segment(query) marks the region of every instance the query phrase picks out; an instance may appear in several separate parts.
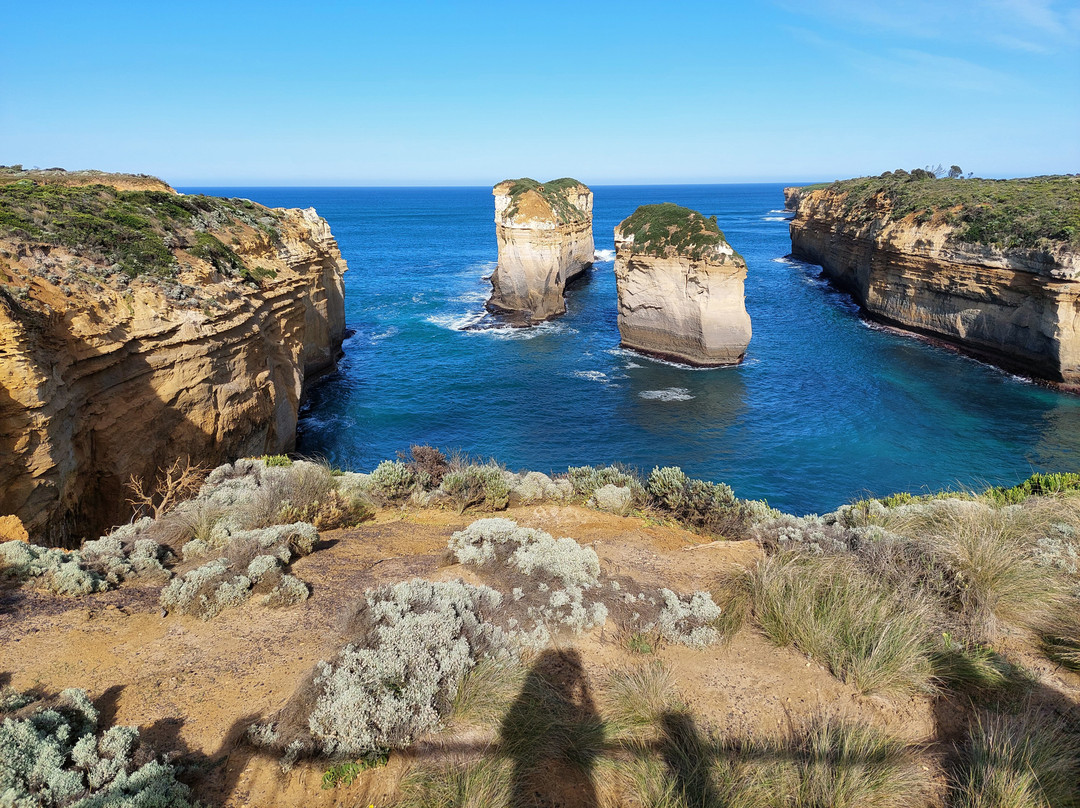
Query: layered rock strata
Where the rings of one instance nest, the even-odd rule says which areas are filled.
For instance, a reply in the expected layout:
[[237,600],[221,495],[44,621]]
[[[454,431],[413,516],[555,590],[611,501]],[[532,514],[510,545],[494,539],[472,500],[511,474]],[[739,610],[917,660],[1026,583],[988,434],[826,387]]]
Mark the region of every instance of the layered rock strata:
[[494,186],[496,235],[498,247],[498,265],[491,278],[492,293],[486,305],[489,310],[508,315],[515,324],[525,325],[541,322],[566,313],[564,294],[567,283],[591,267],[594,255],[592,224],[593,195],[587,186],[575,180],[566,178],[542,184],[528,178],[504,181]]
[[727,242],[713,217],[709,218],[676,204],[644,205],[615,229],[615,271],[618,295],[618,325],[623,347],[697,366],[719,366],[737,364],[743,359],[751,337],[751,321],[745,307],[744,286],[747,270],[745,261]]
[[871,319],[950,344],[965,352],[1017,373],[1073,388],[1080,386],[1080,263],[1076,252],[1066,244],[1050,244],[1036,248],[1003,248],[987,244],[965,243],[951,211],[893,214],[893,201],[883,192],[852,208],[844,193],[829,188],[809,190],[790,188],[785,189],[786,206],[796,214],[790,225],[792,256],[821,266],[825,276],[852,294]]
[[[71,190],[42,226],[8,227],[0,241],[0,513],[19,516],[33,540],[57,545],[123,521],[132,514],[125,502],[127,482],[132,474],[149,480],[179,456],[210,465],[235,456],[284,452],[294,445],[299,404],[305,381],[334,367],[344,335],[343,274],[347,268],[328,225],[313,209],[270,209],[241,200],[120,193],[101,185]],[[143,254],[103,242],[93,249],[93,222],[82,243],[70,247],[68,218],[74,205],[106,228],[118,221],[141,234]],[[28,187],[0,189],[0,203],[18,214],[53,197]],[[138,264],[155,244],[164,257],[154,264]],[[64,227],[49,231],[49,221],[64,221]]]

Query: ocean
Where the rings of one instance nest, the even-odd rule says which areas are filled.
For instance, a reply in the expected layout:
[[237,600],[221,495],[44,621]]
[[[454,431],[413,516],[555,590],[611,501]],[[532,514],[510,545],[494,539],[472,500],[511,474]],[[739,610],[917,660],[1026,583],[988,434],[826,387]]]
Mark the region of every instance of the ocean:
[[[270,206],[313,207],[328,220],[350,268],[345,278],[348,337],[339,370],[312,390],[302,409],[297,451],[362,472],[416,443],[499,460],[512,470],[564,471],[570,465],[621,463],[648,473],[654,466],[679,465],[691,476],[730,484],[740,498],[764,498],[773,506],[792,513],[824,512],[863,496],[1016,483],[1036,471],[1077,470],[1080,456],[1080,401],[938,347],[865,323],[852,299],[820,279],[820,268],[787,258],[790,247],[781,184],[595,187],[594,232],[598,258],[591,272],[568,291],[566,316],[531,329],[465,330],[482,319],[497,256],[491,188],[186,188],[181,190],[247,198]],[[728,240],[747,260],[746,302],[754,332],[744,364],[734,368],[694,370],[619,349],[612,228],[641,204],[666,201],[715,215]]]

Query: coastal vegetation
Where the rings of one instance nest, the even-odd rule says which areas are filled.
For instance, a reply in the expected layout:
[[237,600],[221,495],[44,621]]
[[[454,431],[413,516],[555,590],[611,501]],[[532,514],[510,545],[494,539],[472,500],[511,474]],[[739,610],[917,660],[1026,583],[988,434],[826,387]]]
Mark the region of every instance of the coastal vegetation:
[[270,242],[278,238],[276,213],[246,200],[179,194],[161,190],[121,190],[102,184],[72,186],[40,182],[28,178],[0,184],[0,238],[22,243],[61,247],[90,260],[82,269],[110,275],[121,273],[132,279],[138,276],[174,278],[179,270],[180,250],[186,250],[191,256],[205,260],[223,274],[255,282],[274,273],[257,266],[249,266],[218,236],[240,224],[259,229]]
[[[1004,248],[1049,248],[1055,246],[1080,247],[1080,176],[1048,176],[1014,179],[995,179],[939,177],[923,169],[908,171],[897,169],[875,177],[866,177],[808,186],[801,189],[803,193],[821,189],[843,196],[845,211],[856,220],[865,221],[878,217],[886,211],[895,218],[913,215],[918,222],[936,221],[954,228],[951,238],[958,242],[989,245]],[[875,200],[888,200],[886,209]]]
[[[250,762],[314,772],[310,785],[367,805],[359,790],[382,789],[378,805],[510,805],[525,791],[556,795],[568,805],[1075,806],[1080,798],[1080,654],[1080,492],[1073,475],[1036,475],[1016,487],[863,500],[823,516],[782,514],[762,502],[742,501],[725,485],[690,478],[678,467],[657,467],[645,476],[621,466],[576,467],[561,475],[521,472],[419,446],[365,475],[283,456],[241,460],[211,471],[199,490],[70,553],[15,540],[0,546],[0,588],[12,592],[100,609],[95,599],[150,589],[170,626],[222,625],[223,638],[270,608],[305,627],[328,599],[341,611],[314,644],[316,665],[282,683],[293,690],[285,705],[237,720],[235,732]],[[134,755],[139,733],[103,723],[84,693],[70,690],[60,698],[7,688],[1,693],[0,785],[31,805],[149,805],[159,792],[180,806],[202,797],[215,769],[160,763],[151,750]],[[754,679],[738,675],[748,646],[797,691],[806,676],[819,692],[814,705],[785,705],[786,717],[742,725],[711,710],[699,666],[718,671],[730,696],[760,701]],[[359,578],[339,567],[389,529],[399,537],[389,557],[378,549]],[[941,748],[926,745],[886,716],[951,715],[927,730]],[[461,498],[455,476],[500,479],[500,496]],[[854,715],[838,717],[827,699],[857,698]],[[52,801],[37,798],[47,777],[69,789]],[[137,620],[139,597],[115,619]],[[411,535],[426,536],[423,551],[408,550]],[[350,514],[315,525],[327,509]],[[47,748],[48,770],[29,761]],[[365,582],[355,594],[342,590],[345,580]],[[39,619],[18,611],[7,623]]]
[[506,185],[510,203],[505,212],[507,218],[511,220],[518,211],[522,196],[528,192],[535,192],[546,202],[560,222],[585,222],[590,220],[590,212],[580,209],[572,198],[582,189],[587,188],[580,181],[567,177],[541,183],[528,177],[504,181],[499,185]]
[[623,239],[632,239],[632,248],[634,252],[661,257],[671,254],[685,255],[699,261],[719,246],[727,244],[724,234],[720,231],[715,216],[706,217],[698,212],[672,203],[661,203],[641,206],[617,227]]

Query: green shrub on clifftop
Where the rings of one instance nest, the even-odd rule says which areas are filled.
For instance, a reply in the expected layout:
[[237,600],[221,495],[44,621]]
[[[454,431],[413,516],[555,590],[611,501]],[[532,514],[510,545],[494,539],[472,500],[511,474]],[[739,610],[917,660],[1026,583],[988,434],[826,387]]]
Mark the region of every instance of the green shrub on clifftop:
[[889,201],[893,219],[915,214],[925,221],[937,215],[956,228],[952,238],[959,242],[1012,247],[1033,248],[1064,244],[1080,247],[1080,177],[1050,176],[1002,180],[986,179],[934,178],[930,175],[896,171],[877,176],[838,181],[825,186],[812,186],[810,190],[822,187],[835,194],[845,194],[844,207],[855,218],[867,221],[881,216],[881,206],[874,200],[881,195]]
[[619,224],[618,230],[624,238],[633,238],[633,252],[661,257],[673,253],[700,260],[720,247],[728,245],[714,215],[707,218],[699,212],[671,203],[641,205],[632,215]]

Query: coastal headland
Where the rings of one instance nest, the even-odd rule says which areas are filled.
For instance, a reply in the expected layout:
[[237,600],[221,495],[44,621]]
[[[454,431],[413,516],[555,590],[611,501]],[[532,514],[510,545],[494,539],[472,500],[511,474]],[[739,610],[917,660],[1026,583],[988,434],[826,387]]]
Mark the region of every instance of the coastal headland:
[[1073,389],[1080,387],[1080,214],[1080,177],[1070,176],[1001,180],[937,178],[920,169],[785,190],[786,206],[796,214],[790,225],[792,256],[822,266],[825,276],[852,294],[870,318],[944,342],[1014,372]]

